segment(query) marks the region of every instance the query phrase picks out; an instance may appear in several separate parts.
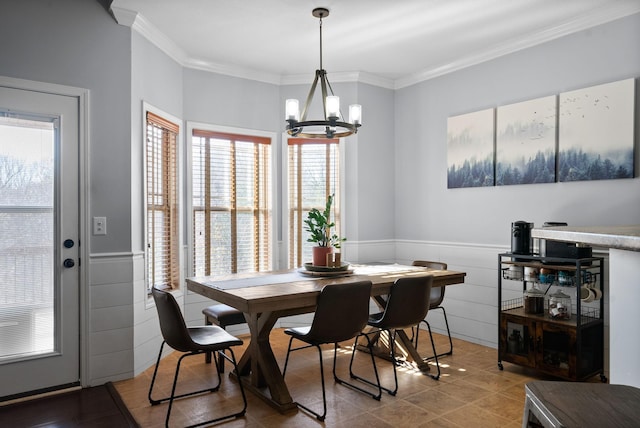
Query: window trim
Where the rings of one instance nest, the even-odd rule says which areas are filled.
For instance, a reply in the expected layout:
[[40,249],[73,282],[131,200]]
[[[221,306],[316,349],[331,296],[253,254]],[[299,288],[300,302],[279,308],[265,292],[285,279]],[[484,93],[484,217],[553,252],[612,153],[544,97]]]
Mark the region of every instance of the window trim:
[[[278,142],[276,133],[265,131],[241,128],[222,126],[199,122],[187,121],[185,129],[186,135],[185,160],[191,161],[192,155],[193,134],[194,130],[206,132],[211,132],[235,135],[250,135],[254,137],[270,139],[272,152],[271,155],[271,178],[270,176],[271,187],[269,190],[272,196],[272,205],[271,209],[272,217],[272,223],[269,233],[269,239],[271,243],[271,248],[269,249],[272,253],[270,270],[275,270],[277,266],[280,266],[280,260],[279,243],[276,232],[279,227],[279,212],[278,195],[275,190],[278,183],[277,164]],[[193,267],[194,263],[192,250],[195,243],[193,241],[193,232],[194,228],[193,221],[191,214],[193,210],[193,202],[191,197],[187,197],[184,212],[189,214],[187,218],[187,236],[186,240],[187,256],[186,255],[187,268],[183,270],[190,276],[194,275]],[[188,167],[185,174],[186,186],[183,186],[187,195],[191,195],[193,190],[192,186],[193,174],[192,168]]]

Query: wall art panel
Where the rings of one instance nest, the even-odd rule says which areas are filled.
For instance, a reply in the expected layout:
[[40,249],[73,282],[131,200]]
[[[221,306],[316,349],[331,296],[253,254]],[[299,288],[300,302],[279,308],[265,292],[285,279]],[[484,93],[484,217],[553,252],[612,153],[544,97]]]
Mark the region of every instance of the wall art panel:
[[481,187],[494,185],[494,108],[451,117],[447,121],[448,188]]
[[556,125],[557,97],[554,95],[499,107],[497,108],[496,131],[496,185],[503,185],[545,183],[555,182],[556,142]]
[[629,79],[559,94],[559,181],[565,182],[572,181],[630,178],[634,177],[634,123],[635,79]]

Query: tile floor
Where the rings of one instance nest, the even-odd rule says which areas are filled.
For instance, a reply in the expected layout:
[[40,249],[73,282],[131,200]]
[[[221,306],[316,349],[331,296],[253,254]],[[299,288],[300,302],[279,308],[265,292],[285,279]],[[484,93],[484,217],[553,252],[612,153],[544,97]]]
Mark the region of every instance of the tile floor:
[[[302,410],[281,414],[247,391],[248,407],[245,417],[224,423],[224,427],[333,427],[366,428],[405,427],[520,427],[524,403],[524,385],[527,381],[545,378],[529,370],[507,363],[501,372],[497,366],[497,350],[460,340],[454,339],[454,353],[440,359],[442,374],[440,380],[435,380],[410,367],[398,367],[399,390],[395,397],[384,393],[380,402],[347,387],[334,383],[331,372],[332,347],[328,347],[323,353],[327,391],[328,412],[324,424]],[[231,365],[227,364],[220,392],[175,401],[170,426],[183,426],[215,417],[216,413],[232,406],[241,407],[238,385],[227,376]],[[292,353],[286,375],[286,380],[293,398],[321,412],[322,402],[317,351],[311,348]],[[148,389],[153,371],[153,366],[135,378],[114,383],[116,388],[138,423],[145,427],[164,427],[167,403],[151,407],[147,398]],[[204,357],[196,356],[184,359],[179,387],[202,388],[213,373],[214,365],[204,365]],[[275,329],[271,334],[272,345],[281,367],[283,366],[289,337],[280,329]],[[165,370],[161,371],[160,387],[168,393],[178,353],[174,352],[163,360]],[[388,386],[393,384],[393,371],[389,361],[376,359],[383,384]],[[338,371],[340,376],[348,373],[351,343],[344,343],[344,352],[338,355]],[[359,351],[356,355],[357,373],[365,376],[371,368],[370,358]],[[430,348],[428,334],[420,334],[419,351],[426,356]],[[441,351],[449,348],[446,336],[435,335],[437,349]],[[243,349],[236,349],[236,358],[241,355]]]

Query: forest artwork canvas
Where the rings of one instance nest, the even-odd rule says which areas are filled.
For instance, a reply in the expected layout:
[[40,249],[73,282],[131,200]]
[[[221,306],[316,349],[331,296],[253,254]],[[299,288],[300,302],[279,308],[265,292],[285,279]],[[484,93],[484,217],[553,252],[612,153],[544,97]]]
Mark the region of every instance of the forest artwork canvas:
[[498,107],[496,123],[496,185],[504,185],[544,183],[555,182],[556,142],[556,96],[549,96],[509,105]]
[[494,185],[494,108],[471,113],[449,117],[447,121],[448,188],[481,187]]
[[559,159],[558,173],[560,182],[625,178],[632,178],[634,174],[634,111],[635,79],[629,79],[559,94]]

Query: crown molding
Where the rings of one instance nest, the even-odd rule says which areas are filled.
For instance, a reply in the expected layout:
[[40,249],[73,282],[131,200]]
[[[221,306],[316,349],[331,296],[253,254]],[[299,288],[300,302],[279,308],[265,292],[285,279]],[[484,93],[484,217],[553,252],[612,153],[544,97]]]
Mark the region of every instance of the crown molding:
[[[331,83],[364,83],[388,89],[394,89],[394,81],[392,80],[369,73],[363,72],[328,72],[327,74],[328,78]],[[282,85],[308,85],[313,79],[313,75],[311,73],[307,74],[289,75],[282,76],[279,83]]]
[[274,74],[230,64],[224,64],[201,60],[199,59],[190,58],[180,63],[185,67],[210,72],[251,80],[277,85],[281,84],[281,75]]
[[161,31],[147,20],[142,14],[127,9],[115,7],[111,7],[111,11],[118,24],[129,27],[136,31],[170,57],[180,64],[183,64],[188,58],[187,54],[176,44]]
[[144,16],[138,13],[124,8],[112,7],[111,10],[118,24],[129,27],[136,31],[183,67],[226,75],[273,84],[280,84],[281,76],[228,64],[222,64],[190,57],[186,52],[177,45],[161,31],[147,20]]
[[601,25],[640,12],[640,6],[636,4],[631,4],[624,2],[618,2],[604,6],[588,14],[577,17],[573,20],[563,25],[537,32],[519,39],[510,40],[494,48],[476,55],[469,56],[452,62],[444,64],[395,80],[394,90],[406,87],[475,65],[548,42],[574,33]]
[[[400,89],[478,64],[568,35],[600,25],[640,12],[640,5],[624,2],[612,2],[561,26],[548,29],[517,39],[510,40],[489,50],[446,63],[394,80],[365,72],[342,72],[330,73],[331,81],[337,83],[351,82],[364,83],[388,89]],[[112,13],[118,24],[130,27],[135,30],[183,67],[200,70],[277,85],[287,85],[308,84],[312,79],[309,74],[301,75],[280,75],[230,64],[222,64],[191,57],[170,39],[137,12],[117,7],[111,7]]]
[[129,27],[132,27],[136,19],[139,14],[137,12],[130,10],[111,6],[110,10],[115,19],[118,24]]

